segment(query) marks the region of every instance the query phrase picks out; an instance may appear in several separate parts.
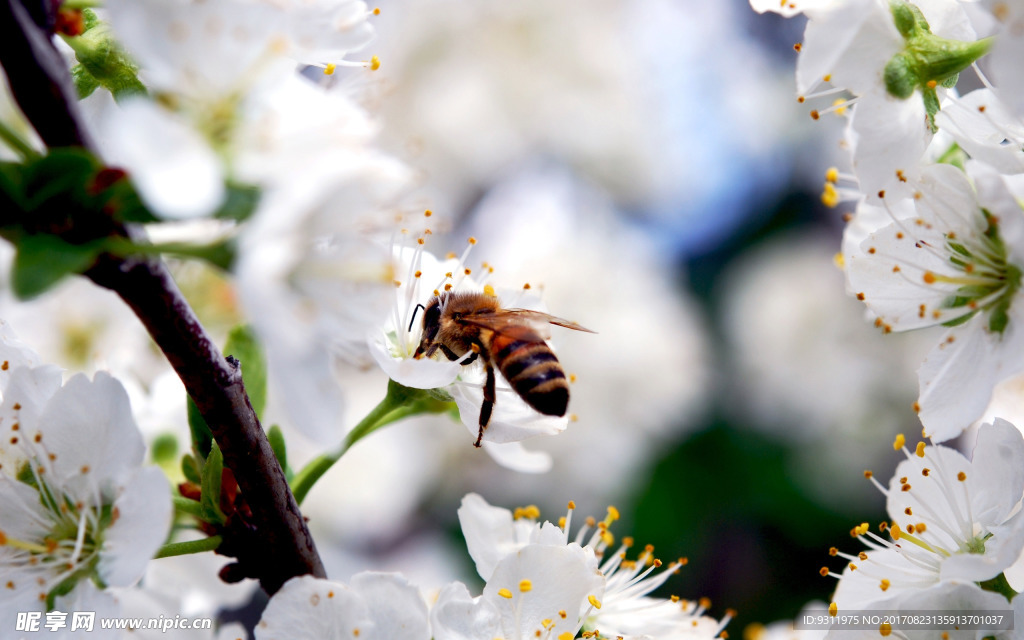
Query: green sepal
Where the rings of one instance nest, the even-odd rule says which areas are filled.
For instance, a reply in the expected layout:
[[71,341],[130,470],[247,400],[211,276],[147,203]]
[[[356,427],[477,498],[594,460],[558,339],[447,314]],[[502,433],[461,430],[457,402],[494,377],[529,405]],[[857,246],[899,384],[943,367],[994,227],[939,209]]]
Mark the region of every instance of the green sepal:
[[936,163],[949,164],[958,168],[964,172],[966,160],[968,156],[958,144],[954,143],[936,160]]
[[99,20],[91,9],[84,9],[83,13],[85,30],[81,35],[72,37],[64,36],[63,39],[73,50],[81,68],[77,75],[82,79],[75,82],[81,99],[83,88],[89,88],[85,76],[91,76],[92,82],[109,90],[116,100],[147,94],[146,88],[137,77],[138,66],[133,62],[113,36],[112,32],[108,25]]
[[989,324],[988,328],[992,332],[1001,334],[1005,330],[1009,323],[1009,310],[1018,289],[1020,288],[1022,276],[1021,270],[1013,264],[1006,264],[1006,272],[1007,288],[999,300],[994,303],[989,315]]
[[890,2],[890,8],[893,18],[894,24],[901,35],[905,38],[909,38],[919,30],[918,17],[924,22],[924,29],[928,28],[927,22],[916,6],[911,5],[901,0]]
[[216,524],[225,524],[226,516],[220,508],[220,502],[223,465],[223,457],[218,446],[214,443],[202,471],[201,492],[201,501],[205,521]]
[[988,580],[977,583],[983,590],[1001,594],[1011,602],[1014,597],[1018,595],[1015,589],[1011,586],[1006,578],[1004,572]]
[[940,109],[939,100],[935,89],[927,86],[922,89],[922,97],[926,113],[926,119],[931,132],[935,133],[938,129],[935,123],[935,116]]
[[71,76],[79,100],[85,99],[93,94],[96,90],[102,86],[98,80],[80,63],[75,65],[71,69]]
[[914,72],[914,67],[910,58],[903,52],[896,54],[889,60],[884,69],[884,82],[888,93],[894,97],[901,99],[910,98],[919,83],[919,78]]
[[11,283],[15,295],[23,301],[36,297],[53,286],[66,276],[84,271],[94,263],[98,255],[103,252],[105,244],[102,240],[83,244],[71,244],[55,236],[41,234],[21,235],[17,241],[17,249],[12,268]]
[[193,450],[197,453],[204,459],[210,455],[211,448],[213,441],[212,433],[209,427],[192,398],[188,396],[187,401],[187,416],[192,440]]
[[181,458],[181,469],[184,476],[187,481],[196,485],[201,485],[202,479],[200,465],[194,454],[187,454]]
[[228,335],[224,350],[225,356],[232,356],[239,361],[245,388],[250,402],[258,417],[263,413],[266,404],[267,382],[267,367],[266,360],[262,347],[251,326],[241,325],[232,329]]

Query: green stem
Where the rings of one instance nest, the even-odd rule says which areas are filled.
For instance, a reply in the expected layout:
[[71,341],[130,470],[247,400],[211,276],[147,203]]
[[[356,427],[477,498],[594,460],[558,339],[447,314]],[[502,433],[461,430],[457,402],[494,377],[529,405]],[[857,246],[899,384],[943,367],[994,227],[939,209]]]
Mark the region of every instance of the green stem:
[[438,412],[447,410],[451,403],[434,399],[428,391],[408,388],[389,379],[388,392],[384,399],[350,431],[337,450],[320,456],[311,461],[296,474],[291,484],[292,490],[296,500],[300,505],[314,484],[357,442],[377,429],[409,416],[430,412]]
[[166,544],[160,548],[154,558],[161,558],[198,553],[215,550],[219,547],[222,541],[222,537],[218,535],[197,540]]
[[201,519],[203,519],[203,514],[201,502],[179,496],[173,496],[173,502],[174,506],[177,511],[191,515]]
[[39,157],[39,153],[33,148],[29,142],[6,123],[0,120],[0,140],[7,144],[13,150],[25,161],[31,160]]
[[102,7],[103,3],[102,0],[65,0],[61,5],[61,9],[85,9]]
[[107,241],[106,250],[117,257],[126,257],[132,255],[143,255],[150,256],[173,255],[178,257],[202,259],[225,270],[230,269],[234,256],[229,240],[206,245],[197,245],[188,243],[174,242],[151,244],[141,244],[120,238],[112,238]]

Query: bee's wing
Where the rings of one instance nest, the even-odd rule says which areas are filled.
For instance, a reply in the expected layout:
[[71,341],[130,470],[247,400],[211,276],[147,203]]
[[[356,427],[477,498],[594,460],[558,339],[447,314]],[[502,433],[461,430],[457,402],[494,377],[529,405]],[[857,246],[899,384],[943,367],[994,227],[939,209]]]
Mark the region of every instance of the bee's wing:
[[550,338],[550,323],[574,330],[595,333],[574,322],[556,317],[542,312],[522,309],[505,309],[494,313],[463,316],[460,321],[493,330],[498,333],[522,340],[533,341],[540,341]]

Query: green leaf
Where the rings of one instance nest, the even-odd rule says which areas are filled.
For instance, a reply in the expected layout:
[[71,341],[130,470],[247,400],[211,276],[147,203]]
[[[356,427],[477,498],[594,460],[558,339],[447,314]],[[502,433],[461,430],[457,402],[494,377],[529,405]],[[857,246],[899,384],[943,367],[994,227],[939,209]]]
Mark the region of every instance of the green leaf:
[[260,189],[255,186],[229,182],[226,186],[226,197],[223,205],[213,214],[214,218],[229,220],[244,221],[252,215],[260,201],[261,193]]
[[52,150],[45,156],[26,166],[24,191],[26,200],[25,207],[26,211],[34,211],[57,199],[71,203],[84,203],[90,199],[86,193],[86,187],[102,167],[101,163],[85,149],[77,148],[60,148]]
[[252,328],[246,325],[241,325],[232,329],[228,336],[224,351],[225,356],[232,356],[239,361],[244,383],[250,402],[258,417],[262,414],[266,404],[267,382],[267,368],[265,356],[261,346]]
[[187,416],[192,439],[193,449],[197,453],[204,459],[209,456],[213,439],[211,430],[191,397],[187,397]]
[[282,469],[287,472],[287,460],[286,445],[282,431],[278,425],[273,425],[267,432],[268,441]]
[[156,464],[161,465],[172,463],[178,454],[178,441],[174,434],[170,433],[163,433],[155,438],[150,447],[150,454],[152,459]]
[[103,250],[103,242],[99,241],[78,245],[66,242],[55,236],[38,234],[20,236],[17,241],[17,248],[12,271],[12,289],[19,299],[26,300],[35,297],[49,289],[67,275],[83,272],[94,263],[96,258]]
[[202,480],[199,463],[196,457],[192,454],[188,454],[183,457],[181,461],[181,467],[183,474],[187,481],[200,486]]
[[223,469],[223,457],[215,441],[202,471],[201,494],[201,502],[204,513],[204,518],[208,523],[223,524],[226,520],[226,516],[220,508],[221,485]]

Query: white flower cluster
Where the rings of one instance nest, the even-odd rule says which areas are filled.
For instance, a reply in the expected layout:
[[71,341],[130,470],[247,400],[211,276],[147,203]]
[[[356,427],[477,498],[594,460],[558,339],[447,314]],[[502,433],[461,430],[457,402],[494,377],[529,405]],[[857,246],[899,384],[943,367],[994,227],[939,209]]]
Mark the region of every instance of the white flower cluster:
[[[1024,96],[1018,67],[1023,5],[1018,2],[962,2],[958,0],[750,0],[753,9],[790,16],[802,13],[808,20],[796,67],[799,102],[836,98],[829,107],[811,112],[814,118],[831,111],[849,117],[844,146],[851,152],[851,174],[829,169],[823,201],[831,207],[846,199],[857,203],[845,230],[841,258],[849,292],[866,305],[871,323],[885,333],[944,326],[945,332],[919,368],[919,397],[914,407],[932,443],[950,441],[984,419],[970,460],[951,448],[922,442],[911,452],[900,435],[894,447],[906,456],[887,487],[867,474],[886,497],[890,520],[877,535],[865,522],[852,530],[869,548],[855,556],[831,550],[849,561],[839,577],[832,611],[863,609],[1010,610],[1009,599],[1023,586],[1014,579],[1024,543],[1020,517],[1024,490],[1024,439],[1005,414],[988,409],[997,388],[1024,373],[1024,304],[1020,294],[1024,260],[1024,182]],[[942,637],[1015,637],[1010,630],[957,630]],[[976,76],[980,87],[961,96],[956,85],[961,72]]]
[[569,534],[574,504],[558,524],[538,521],[537,507],[526,507],[511,511],[489,505],[481,496],[468,494],[458,513],[469,551],[485,584],[482,595],[472,596],[466,586],[456,581],[442,588],[429,610],[417,588],[399,574],[367,573],[356,575],[349,585],[306,577],[293,578],[272,598],[255,632],[258,640],[359,637],[418,640],[490,640],[494,638],[564,640],[575,638],[656,638],[660,640],[709,639],[719,635],[732,614],[719,621],[704,614],[710,602],[647,596],[686,563],[684,558],[664,566],[648,546],[634,559],[626,559],[633,540],[625,537],[617,548],[610,527],[619,514],[612,506],[603,522],[588,518],[572,538]]
[[[804,40],[798,47],[797,83],[800,101],[842,95],[829,109],[850,116],[845,143],[851,153],[852,175],[829,170],[824,199],[830,205],[846,199],[858,201],[845,233],[842,252],[849,291],[865,303],[876,326],[886,333],[942,325],[949,329],[919,369],[920,397],[916,406],[927,435],[938,441],[949,440],[983,416],[997,384],[1024,371],[1024,341],[1017,318],[1024,310],[1017,301],[1024,255],[1024,233],[1019,176],[1024,172],[1022,98],[1005,59],[1021,39],[1017,3],[983,3],[951,1],[860,0],[821,2],[776,2],[752,0],[754,9],[792,15],[802,12],[808,19]],[[954,88],[960,71],[976,74],[983,86],[961,97]],[[978,63],[990,68],[991,81]]]

